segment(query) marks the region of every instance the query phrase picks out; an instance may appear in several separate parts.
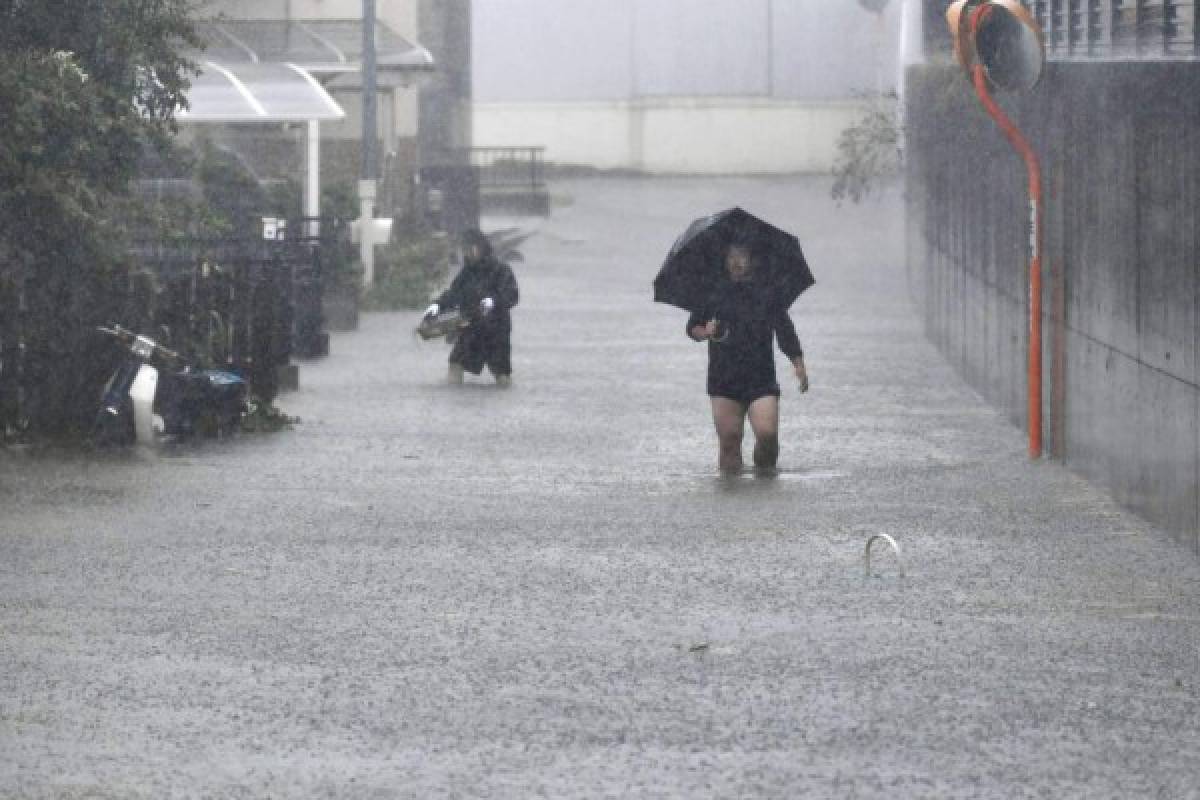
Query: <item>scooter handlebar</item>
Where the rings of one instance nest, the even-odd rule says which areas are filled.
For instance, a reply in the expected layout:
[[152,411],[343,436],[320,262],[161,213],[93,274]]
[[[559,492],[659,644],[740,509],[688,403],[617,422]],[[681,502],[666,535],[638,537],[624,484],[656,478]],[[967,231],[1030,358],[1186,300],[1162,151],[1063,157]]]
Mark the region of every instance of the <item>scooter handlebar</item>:
[[183,360],[179,353],[156,344],[155,346],[159,355],[168,360],[177,362]]
[[153,355],[168,361],[173,361],[177,362],[182,360],[181,356],[176,352],[161,345],[147,337],[143,337],[117,324],[113,324],[109,327],[97,326],[97,331],[116,338],[123,346],[130,347],[140,339],[150,346]]
[[124,343],[132,339],[135,335],[130,331],[118,325],[114,324],[108,327],[104,326],[97,326],[96,331],[113,337]]

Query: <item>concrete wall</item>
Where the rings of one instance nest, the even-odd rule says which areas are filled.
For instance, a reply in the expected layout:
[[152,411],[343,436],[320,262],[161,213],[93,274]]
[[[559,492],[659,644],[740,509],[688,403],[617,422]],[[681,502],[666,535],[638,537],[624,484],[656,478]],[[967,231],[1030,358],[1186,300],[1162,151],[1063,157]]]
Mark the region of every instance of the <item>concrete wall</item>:
[[784,101],[761,98],[655,98],[631,102],[621,101],[581,103],[477,103],[473,109],[476,146],[545,146],[547,162],[611,169],[627,169],[663,174],[776,174],[830,171],[834,160],[837,139],[842,130],[857,120],[862,108],[856,101]]
[[[1200,63],[1052,63],[1041,86],[1027,97],[1001,99],[1041,154],[1046,182],[1044,331],[1044,433],[1049,451],[1083,475],[1110,488],[1118,500],[1178,534],[1192,548],[1200,549],[1200,387],[1197,374],[1200,292]],[[929,334],[964,376],[1018,425],[1026,425],[1028,215],[1025,170],[975,98],[957,67],[926,67],[909,71],[908,192],[908,264],[913,295],[925,318]]]
[[456,151],[472,146],[471,123],[472,71],[473,67],[471,14],[472,0],[419,0],[419,39],[432,55],[436,64],[435,71],[421,80],[419,90],[419,111],[421,122],[419,136],[420,150],[430,163],[467,164],[467,155]]

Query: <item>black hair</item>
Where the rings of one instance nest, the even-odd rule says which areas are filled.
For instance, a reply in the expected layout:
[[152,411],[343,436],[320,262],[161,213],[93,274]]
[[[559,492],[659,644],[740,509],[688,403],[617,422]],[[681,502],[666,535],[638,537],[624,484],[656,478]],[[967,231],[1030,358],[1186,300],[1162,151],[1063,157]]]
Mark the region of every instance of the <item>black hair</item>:
[[758,238],[750,227],[746,225],[739,225],[732,230],[727,240],[727,246],[738,246],[746,249],[755,254],[759,248]]
[[460,240],[463,247],[468,248],[472,246],[479,246],[482,257],[487,257],[492,255],[493,249],[490,240],[478,229],[471,228],[465,230],[461,233]]

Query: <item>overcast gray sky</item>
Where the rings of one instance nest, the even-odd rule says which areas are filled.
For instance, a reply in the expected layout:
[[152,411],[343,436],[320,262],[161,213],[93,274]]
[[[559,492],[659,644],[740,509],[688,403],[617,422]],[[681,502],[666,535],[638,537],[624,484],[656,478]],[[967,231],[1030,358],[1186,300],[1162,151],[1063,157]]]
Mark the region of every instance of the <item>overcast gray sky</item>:
[[875,15],[863,10],[856,0],[477,0],[473,3],[474,89],[476,99],[483,102],[528,101],[613,100],[638,95],[761,95],[805,99],[836,98],[875,88],[881,67],[886,89],[894,85],[900,0],[891,0],[880,26]]

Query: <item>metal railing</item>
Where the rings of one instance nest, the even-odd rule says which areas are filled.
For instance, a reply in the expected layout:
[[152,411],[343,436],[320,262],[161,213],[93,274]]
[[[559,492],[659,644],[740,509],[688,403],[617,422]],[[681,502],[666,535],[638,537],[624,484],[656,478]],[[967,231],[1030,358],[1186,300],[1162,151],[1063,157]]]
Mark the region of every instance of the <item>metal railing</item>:
[[464,160],[470,164],[478,178],[480,205],[485,209],[544,215],[549,213],[549,196],[545,176],[545,146],[480,147],[466,148]]
[[522,189],[536,191],[545,189],[544,146],[523,146],[519,147],[472,147],[467,150],[470,164],[478,171],[480,188],[484,190],[501,188]]
[[[323,355],[325,338],[322,300],[325,284],[337,270],[348,268],[354,257],[346,222],[333,219],[289,221],[280,239],[246,238],[151,240],[135,241],[129,251],[136,268],[112,282],[95,302],[116,318],[97,319],[96,323],[117,323],[148,335],[195,363],[231,368],[247,377],[256,395],[270,401],[278,391],[278,369],[295,356]],[[37,320],[30,319],[30,276],[15,268],[0,272],[0,413],[0,438],[25,426],[31,412],[29,398],[44,395],[43,377],[60,367],[39,339]]]

